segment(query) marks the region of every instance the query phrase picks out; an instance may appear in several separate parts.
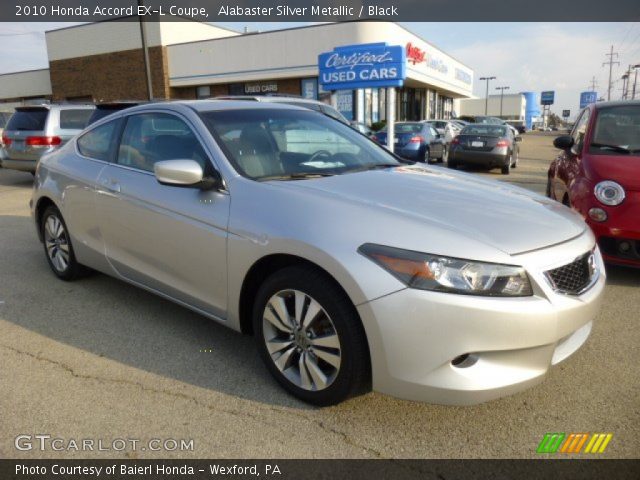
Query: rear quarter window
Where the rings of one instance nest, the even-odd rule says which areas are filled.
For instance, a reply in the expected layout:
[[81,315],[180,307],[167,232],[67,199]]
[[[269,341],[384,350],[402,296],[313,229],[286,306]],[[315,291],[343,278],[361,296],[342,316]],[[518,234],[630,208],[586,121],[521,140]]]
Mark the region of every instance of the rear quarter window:
[[60,129],[79,130],[83,129],[87,124],[90,117],[93,112],[91,109],[66,109],[60,111]]
[[36,131],[39,130],[44,130],[49,111],[46,109],[30,109],[28,110],[18,110],[12,115],[7,125],[6,130],[23,130],[27,131],[32,130]]
[[83,156],[108,162],[115,137],[116,126],[119,120],[115,120],[99,126],[85,133],[77,139],[77,144],[78,150]]

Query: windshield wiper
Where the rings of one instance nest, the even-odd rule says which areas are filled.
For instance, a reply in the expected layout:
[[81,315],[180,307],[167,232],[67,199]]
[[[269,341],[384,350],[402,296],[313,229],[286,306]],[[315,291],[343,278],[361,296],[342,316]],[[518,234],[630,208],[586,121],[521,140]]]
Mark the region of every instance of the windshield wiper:
[[305,179],[327,177],[336,175],[334,173],[322,172],[299,172],[295,173],[278,175],[274,175],[262,177],[255,179],[259,181],[278,180],[300,180]]
[[633,151],[625,147],[618,145],[605,144],[596,142],[592,142],[591,145],[592,146],[599,148],[604,148],[613,150],[618,152],[625,153],[632,153]]

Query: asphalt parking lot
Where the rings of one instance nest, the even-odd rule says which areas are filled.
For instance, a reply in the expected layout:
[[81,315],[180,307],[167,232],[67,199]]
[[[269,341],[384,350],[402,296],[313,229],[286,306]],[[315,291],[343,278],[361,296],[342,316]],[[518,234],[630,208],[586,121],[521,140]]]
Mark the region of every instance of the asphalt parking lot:
[[[545,432],[611,432],[614,436],[602,458],[635,458],[640,450],[640,377],[636,371],[640,340],[640,271],[610,267],[604,304],[588,343],[571,358],[552,369],[543,384],[516,395],[474,407],[449,407],[404,401],[373,393],[324,410],[310,407],[285,394],[267,374],[249,337],[244,337],[171,303],[100,274],[70,284],[56,280],[47,265],[28,213],[28,202],[31,192],[31,175],[0,169],[0,458],[179,458],[461,458],[536,458],[535,450]],[[13,441],[19,434],[46,434],[67,439],[194,439],[194,451],[17,451]],[[551,134],[525,134],[518,168],[507,177],[496,171],[475,173],[544,193],[547,167],[554,154]]]

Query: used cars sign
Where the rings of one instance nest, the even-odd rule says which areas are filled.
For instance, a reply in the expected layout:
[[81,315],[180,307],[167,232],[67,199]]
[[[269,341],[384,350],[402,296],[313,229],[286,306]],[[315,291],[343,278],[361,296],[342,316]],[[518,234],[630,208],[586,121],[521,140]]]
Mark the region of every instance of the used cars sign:
[[320,54],[318,58],[320,84],[326,90],[349,89],[384,87],[401,87],[406,76],[406,56],[405,49],[401,46],[390,46],[385,43],[364,44],[338,47],[332,51]]

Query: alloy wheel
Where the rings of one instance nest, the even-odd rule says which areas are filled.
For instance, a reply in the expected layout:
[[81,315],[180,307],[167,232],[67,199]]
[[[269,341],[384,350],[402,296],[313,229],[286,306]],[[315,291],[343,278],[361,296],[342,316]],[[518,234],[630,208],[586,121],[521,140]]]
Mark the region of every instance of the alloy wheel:
[[55,215],[49,215],[45,221],[44,228],[44,237],[47,254],[54,268],[60,273],[65,272],[69,266],[70,260],[70,251],[68,238],[62,221]]
[[292,383],[303,390],[318,391],[328,388],[338,375],[342,359],[339,336],[331,318],[318,302],[306,293],[297,290],[287,289],[278,292],[271,297],[264,308],[263,317],[263,330],[264,340],[271,359],[279,371]]

